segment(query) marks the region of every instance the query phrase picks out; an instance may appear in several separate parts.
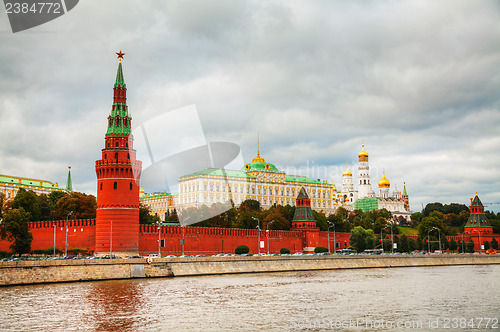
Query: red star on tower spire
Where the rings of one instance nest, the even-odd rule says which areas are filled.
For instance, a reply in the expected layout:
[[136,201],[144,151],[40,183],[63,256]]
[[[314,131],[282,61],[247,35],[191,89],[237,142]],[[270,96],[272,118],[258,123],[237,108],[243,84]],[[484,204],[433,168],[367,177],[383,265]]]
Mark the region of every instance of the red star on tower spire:
[[121,63],[121,59],[123,59],[123,57],[125,54],[126,53],[122,53],[121,49],[119,52],[116,52],[118,60],[119,58]]

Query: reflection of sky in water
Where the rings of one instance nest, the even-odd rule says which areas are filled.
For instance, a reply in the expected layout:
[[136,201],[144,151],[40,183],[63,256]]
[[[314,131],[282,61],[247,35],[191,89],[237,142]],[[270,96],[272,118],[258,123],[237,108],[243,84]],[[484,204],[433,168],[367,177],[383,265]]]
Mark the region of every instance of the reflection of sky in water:
[[253,274],[178,278],[125,280],[0,288],[0,316],[2,323],[1,330],[82,330],[119,331],[170,330],[273,330],[288,330],[292,321],[321,321],[327,319],[344,321],[350,319],[393,320],[420,320],[427,323],[431,319],[461,317],[498,317],[500,304],[500,266],[457,266],[453,267],[407,268]]

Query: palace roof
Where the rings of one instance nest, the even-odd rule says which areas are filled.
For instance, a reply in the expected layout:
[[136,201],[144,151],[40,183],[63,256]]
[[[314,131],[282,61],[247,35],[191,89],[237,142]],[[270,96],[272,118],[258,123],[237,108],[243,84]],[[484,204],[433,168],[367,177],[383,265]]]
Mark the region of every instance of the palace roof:
[[0,183],[5,184],[17,185],[21,185],[42,188],[47,188],[59,190],[63,190],[63,188],[58,187],[57,183],[55,184],[49,181],[44,180],[27,178],[11,176],[3,175],[0,174]]

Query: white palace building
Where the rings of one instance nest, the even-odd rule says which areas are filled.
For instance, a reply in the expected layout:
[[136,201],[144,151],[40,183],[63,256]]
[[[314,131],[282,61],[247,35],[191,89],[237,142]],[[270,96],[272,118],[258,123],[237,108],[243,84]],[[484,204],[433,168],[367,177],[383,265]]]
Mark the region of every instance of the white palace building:
[[289,175],[279,169],[274,165],[265,161],[260,155],[259,150],[251,163],[244,165],[240,170],[206,169],[182,176],[179,180],[179,194],[159,193],[147,194],[141,189],[141,203],[149,207],[152,212],[164,220],[166,213],[171,213],[175,207],[179,213],[188,208],[199,208],[217,203],[225,203],[232,202],[236,207],[245,200],[250,199],[258,201],[263,209],[267,209],[274,204],[294,206],[296,197],[303,186],[311,200],[311,208],[326,215],[334,213],[338,207],[343,207],[348,210],[359,209],[366,211],[385,208],[391,212],[397,217],[402,216],[407,219],[410,214],[406,187],[403,194],[397,191],[390,194],[390,183],[384,175],[379,182],[379,193],[377,197],[371,187],[368,160],[368,154],[364,149],[364,143],[361,151],[358,155],[359,160],[357,188],[355,191],[352,174],[347,168],[342,177],[342,189],[339,193],[333,183],[296,175]]

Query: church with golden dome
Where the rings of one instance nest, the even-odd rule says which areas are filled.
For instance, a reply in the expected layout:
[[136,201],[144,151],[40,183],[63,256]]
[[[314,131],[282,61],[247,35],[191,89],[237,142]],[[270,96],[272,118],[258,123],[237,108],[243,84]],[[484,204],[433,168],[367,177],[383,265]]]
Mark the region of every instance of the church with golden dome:
[[391,184],[387,177],[384,169],[382,177],[378,183],[379,191],[377,195],[373,189],[371,183],[369,164],[369,153],[365,150],[364,141],[361,150],[358,155],[358,169],[357,190],[354,189],[352,172],[347,168],[343,174],[342,189],[338,195],[339,200],[354,210],[359,209],[365,211],[369,211],[379,209],[385,209],[391,212],[396,219],[404,218],[405,220],[409,220],[411,213],[409,203],[409,198],[406,189],[405,182],[403,185],[404,189],[402,193],[396,189],[391,193],[390,190]]

